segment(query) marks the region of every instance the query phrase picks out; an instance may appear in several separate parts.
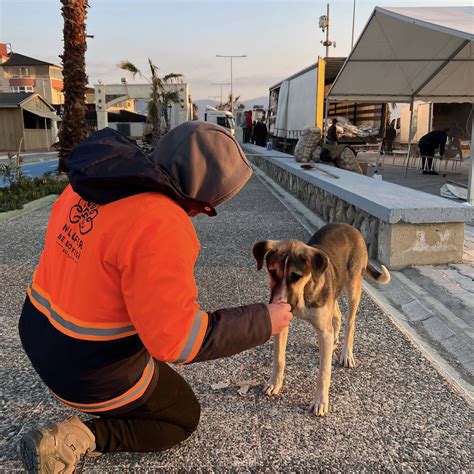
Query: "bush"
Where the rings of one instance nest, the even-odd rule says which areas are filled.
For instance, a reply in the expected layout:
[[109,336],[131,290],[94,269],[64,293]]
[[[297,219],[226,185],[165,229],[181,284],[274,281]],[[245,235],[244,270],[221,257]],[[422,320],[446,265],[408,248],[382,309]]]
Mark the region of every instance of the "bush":
[[17,209],[21,209],[25,203],[32,201],[51,194],[61,194],[64,189],[67,185],[68,181],[66,177],[59,176],[45,175],[45,176],[33,178],[27,178],[23,177],[18,183],[11,183],[8,187],[0,188],[0,212],[5,212]]

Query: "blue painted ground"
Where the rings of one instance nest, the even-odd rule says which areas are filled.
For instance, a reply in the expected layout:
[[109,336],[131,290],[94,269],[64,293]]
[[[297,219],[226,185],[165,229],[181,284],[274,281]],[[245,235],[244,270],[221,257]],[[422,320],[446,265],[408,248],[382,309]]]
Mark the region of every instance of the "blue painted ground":
[[[48,172],[52,172],[52,173],[56,172],[58,164],[58,160],[51,160],[49,161],[33,163],[28,163],[21,166],[23,172],[26,176],[35,177],[41,176]],[[0,187],[5,187],[6,185],[4,178],[0,176]]]

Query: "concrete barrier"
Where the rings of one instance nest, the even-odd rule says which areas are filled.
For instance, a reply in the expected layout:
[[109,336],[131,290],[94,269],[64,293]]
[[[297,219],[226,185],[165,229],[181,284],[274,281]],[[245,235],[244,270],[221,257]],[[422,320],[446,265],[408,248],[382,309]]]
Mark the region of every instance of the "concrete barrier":
[[321,170],[326,170],[339,178],[332,177],[319,170],[303,170],[291,155],[265,149],[254,145],[244,144],[243,147],[250,161],[286,190],[290,192],[327,222],[345,222],[359,229],[366,239],[370,256],[393,269],[400,269],[411,265],[440,264],[462,261],[465,223],[474,219],[474,208],[439,197],[326,165],[318,164]]

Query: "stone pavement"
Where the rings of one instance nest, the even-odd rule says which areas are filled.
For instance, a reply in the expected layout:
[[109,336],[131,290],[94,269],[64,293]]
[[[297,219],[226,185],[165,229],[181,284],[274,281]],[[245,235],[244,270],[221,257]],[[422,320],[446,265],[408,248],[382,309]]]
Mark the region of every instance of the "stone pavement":
[[[318,359],[314,333],[307,323],[295,320],[290,333],[287,358],[287,377],[281,396],[272,400],[261,394],[262,385],[270,374],[271,358],[271,343],[228,359],[186,366],[178,369],[194,388],[202,404],[202,419],[197,432],[182,445],[165,453],[151,454],[115,454],[87,460],[82,472],[127,472],[186,471],[209,472],[236,471],[345,471],[376,470],[457,472],[472,468],[472,447],[469,441],[469,431],[472,427],[472,407],[439,374],[411,341],[393,325],[390,319],[364,293],[358,315],[355,343],[356,369],[345,369],[334,365],[330,399],[330,415],[322,419],[308,414],[307,409],[312,396]],[[60,419],[72,412],[57,402],[42,385],[22,351],[17,332],[17,321],[26,288],[39,255],[50,207],[46,207],[0,224],[0,293],[1,371],[0,472],[21,470],[15,447],[21,434],[36,425]],[[202,216],[194,220],[203,246],[196,271],[202,308],[208,309],[269,300],[265,272],[257,272],[251,253],[252,244],[261,239],[308,238],[308,233],[301,223],[255,176],[238,196],[220,208],[216,218]],[[223,381],[236,381],[253,380],[260,384],[242,398],[234,384],[220,390],[212,390],[211,384]]]

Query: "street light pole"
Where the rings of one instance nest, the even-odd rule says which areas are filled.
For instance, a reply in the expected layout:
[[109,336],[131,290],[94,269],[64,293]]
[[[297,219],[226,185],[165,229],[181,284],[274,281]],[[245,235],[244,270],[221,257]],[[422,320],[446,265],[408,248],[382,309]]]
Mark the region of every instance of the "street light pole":
[[245,55],[216,55],[216,57],[223,58],[230,58],[230,67],[231,83],[230,81],[231,89],[230,99],[231,105],[231,112],[233,116],[234,114],[234,106],[233,85],[233,58],[243,58],[248,57]]

